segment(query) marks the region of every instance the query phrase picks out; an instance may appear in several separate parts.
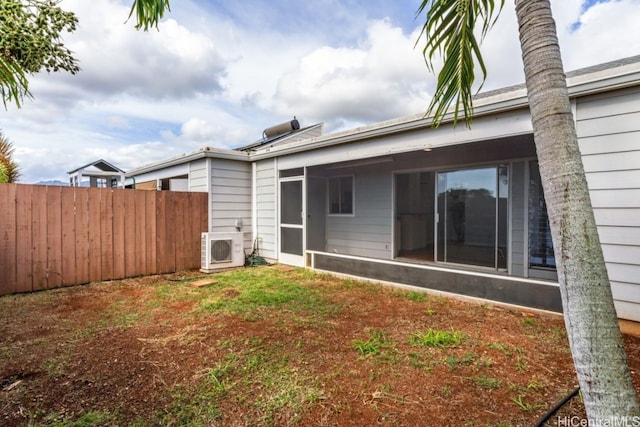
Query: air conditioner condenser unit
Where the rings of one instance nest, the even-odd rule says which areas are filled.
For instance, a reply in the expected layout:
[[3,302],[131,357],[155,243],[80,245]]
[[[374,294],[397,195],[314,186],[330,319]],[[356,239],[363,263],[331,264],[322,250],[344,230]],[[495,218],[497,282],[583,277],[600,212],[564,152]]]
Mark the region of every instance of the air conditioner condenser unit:
[[243,266],[245,262],[245,255],[243,245],[243,233],[236,232],[222,233],[224,232],[209,233],[206,232],[201,234],[201,267],[200,271],[207,273],[226,268]]

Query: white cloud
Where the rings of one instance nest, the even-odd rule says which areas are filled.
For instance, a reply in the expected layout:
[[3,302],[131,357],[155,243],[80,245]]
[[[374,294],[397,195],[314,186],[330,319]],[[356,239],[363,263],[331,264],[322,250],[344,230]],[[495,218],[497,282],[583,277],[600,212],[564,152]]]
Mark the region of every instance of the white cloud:
[[635,55],[640,54],[640,25],[638,25],[638,16],[640,16],[640,0],[618,0],[594,4],[575,20],[580,23],[575,29],[568,25],[561,27],[559,33],[564,65],[567,70],[572,70]]
[[296,68],[289,71],[280,79],[276,100],[277,111],[284,113],[292,111],[301,116],[314,117],[325,122],[337,117],[348,122],[370,122],[413,113],[426,106],[428,87],[435,80],[427,72],[419,49],[414,49],[417,33],[407,35],[388,21],[373,21],[367,31],[367,38],[358,47],[340,47],[322,46],[301,58]]
[[[23,183],[47,179],[66,179],[66,172],[101,157],[125,169],[160,160],[205,146],[234,147],[259,140],[263,129],[297,116],[303,127],[323,120],[326,130],[339,130],[426,110],[436,79],[426,68],[421,55],[421,42],[414,48],[421,20],[412,21],[415,4],[409,1],[385,2],[381,0],[346,2],[308,0],[303,6],[291,1],[274,4],[256,0],[250,10],[243,2],[187,0],[172,3],[171,15],[160,24],[160,31],[137,32],[132,21],[124,25],[132,0],[62,0],[61,7],[76,12],[81,23],[76,33],[64,37],[69,47],[76,52],[82,71],[76,76],[64,74],[38,75],[30,80],[35,101],[26,101],[22,110],[11,106],[0,119],[0,128],[16,147],[16,158],[23,170]],[[635,18],[640,15],[640,0],[600,1],[583,11],[583,0],[552,0],[566,70],[570,70],[640,53],[640,29]],[[482,46],[489,74],[484,91],[524,81],[513,1],[506,3],[502,15]]]
[[61,6],[75,11],[80,23],[76,32],[67,38],[66,43],[80,61],[82,71],[75,76],[63,75],[62,82],[83,90],[95,97],[114,96],[121,93],[153,98],[184,98],[199,93],[220,92],[220,81],[226,64],[212,40],[201,34],[195,33],[171,18],[160,23],[158,32],[154,29],[147,32],[137,31],[133,28],[133,23],[123,24],[128,12],[128,7],[105,0],[65,0]]

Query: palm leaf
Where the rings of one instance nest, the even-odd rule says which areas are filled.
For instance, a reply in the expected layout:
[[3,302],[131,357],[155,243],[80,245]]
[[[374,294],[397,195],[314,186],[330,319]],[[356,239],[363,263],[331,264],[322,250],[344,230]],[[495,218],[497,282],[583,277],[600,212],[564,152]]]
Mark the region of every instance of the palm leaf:
[[151,27],[158,27],[159,20],[163,17],[165,12],[170,10],[169,0],[134,0],[130,11],[129,18],[135,13],[137,20],[136,29],[142,29],[146,31]]
[[0,91],[5,109],[7,108],[7,103],[13,100],[19,108],[21,105],[21,101],[25,96],[30,98],[32,96],[28,89],[28,80],[25,72],[18,63],[9,59],[0,53]]
[[473,96],[472,89],[475,78],[476,61],[482,73],[482,82],[479,91],[486,78],[487,72],[475,33],[477,21],[481,21],[480,32],[480,42],[495,22],[504,4],[504,0],[498,0],[499,6],[496,14],[495,0],[423,0],[416,14],[419,15],[426,11],[425,21],[419,39],[424,35],[426,42],[422,52],[428,69],[433,72],[435,60],[443,56],[444,64],[438,74],[436,90],[425,115],[433,115],[433,126],[438,127],[453,104],[453,124],[457,123],[461,107],[468,127],[471,123],[473,114]]

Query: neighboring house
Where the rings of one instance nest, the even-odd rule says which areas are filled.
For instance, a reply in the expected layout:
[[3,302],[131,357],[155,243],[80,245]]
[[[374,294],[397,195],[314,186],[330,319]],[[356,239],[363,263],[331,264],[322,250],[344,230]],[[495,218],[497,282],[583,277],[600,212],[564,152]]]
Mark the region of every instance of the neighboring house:
[[[544,199],[541,188],[529,110],[523,85],[482,94],[476,98],[474,120],[471,129],[446,122],[434,129],[423,113],[328,135],[293,135],[252,146],[247,151],[206,149],[126,173],[130,180],[142,181],[145,176],[167,177],[180,173],[187,179],[190,191],[209,191],[211,208],[208,232],[243,232],[246,251],[256,244],[261,256],[278,262],[386,282],[398,283],[520,305],[558,311],[562,310]],[[580,146],[601,241],[619,318],[640,321],[640,56],[568,73],[568,83]]]
[[125,171],[102,159],[100,159],[76,169],[68,172],[70,186],[86,186],[86,182],[85,177],[89,179],[88,185],[92,187],[111,188],[124,187]]

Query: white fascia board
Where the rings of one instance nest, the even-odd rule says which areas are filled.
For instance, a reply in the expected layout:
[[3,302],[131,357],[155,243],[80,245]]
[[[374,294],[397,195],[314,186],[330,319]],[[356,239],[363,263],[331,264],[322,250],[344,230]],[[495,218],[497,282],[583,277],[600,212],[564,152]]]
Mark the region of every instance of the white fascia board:
[[243,161],[249,161],[249,157],[247,153],[234,150],[214,148],[215,147],[205,147],[193,152],[184,154],[165,160],[159,162],[146,165],[127,171],[125,176],[129,177],[138,176],[146,173],[158,171],[162,169],[177,165],[186,164],[192,161],[204,158],[213,158]]
[[386,134],[384,138],[378,138],[365,141],[354,141],[350,144],[332,145],[313,150],[303,151],[280,156],[278,163],[280,169],[287,169],[306,166],[313,166],[390,155],[435,148],[484,141],[490,139],[508,137],[532,133],[532,126],[528,109],[513,110],[490,116],[478,117],[471,128],[461,125],[454,128],[450,125],[443,125],[437,128],[429,128],[422,131],[404,132],[393,134]]
[[173,178],[179,176],[188,175],[189,171],[189,163],[185,161],[185,163],[168,166],[158,169],[132,175],[133,174],[127,174],[126,179],[126,186],[135,183],[139,184],[145,182],[153,181],[159,179]]

